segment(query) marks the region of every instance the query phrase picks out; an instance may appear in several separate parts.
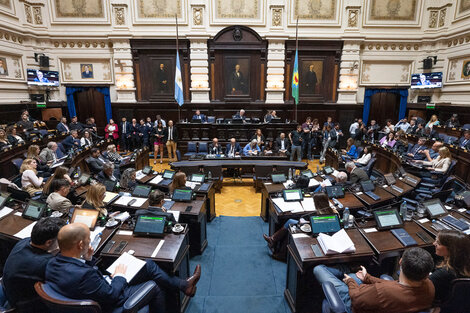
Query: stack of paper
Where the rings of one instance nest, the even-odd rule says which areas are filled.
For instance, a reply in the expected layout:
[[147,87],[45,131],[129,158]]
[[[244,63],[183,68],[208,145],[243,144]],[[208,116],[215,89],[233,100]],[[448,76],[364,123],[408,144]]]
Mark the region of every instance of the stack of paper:
[[313,198],[311,197],[305,197],[301,202],[302,208],[303,206],[304,211],[316,211],[316,209]]
[[136,180],[140,180],[146,176],[146,174],[145,174],[140,170],[136,172]]
[[106,205],[108,203],[117,196],[119,195],[116,193],[110,192],[106,192],[105,195],[105,199],[104,197],[103,201]]
[[130,201],[135,199],[136,201],[129,206],[134,207],[140,207],[148,200],[145,198],[141,198],[125,196],[121,196],[118,200],[116,200],[114,204],[118,205],[127,206]]
[[283,183],[284,187],[287,189],[291,188],[289,187],[295,184],[294,183],[292,180],[291,180],[287,180],[287,181]]
[[317,239],[325,255],[331,254],[344,253],[352,253],[356,251],[354,244],[344,229],[342,229],[331,236],[321,233],[319,235]]
[[36,222],[31,223],[31,224],[24,228],[19,232],[14,235],[16,237],[22,239],[26,238],[31,236],[31,233],[33,228],[36,223]]
[[311,178],[309,181],[308,187],[315,187],[320,185],[320,182],[315,179],[316,178]]
[[6,207],[4,207],[4,208],[0,210],[0,219],[9,214],[13,211],[13,209]]
[[145,266],[146,262],[135,257],[125,252],[109,267],[107,269],[108,272],[112,274],[114,273],[117,266],[117,265],[122,264],[127,266],[127,269],[125,274],[123,275],[128,283],[129,283],[136,274]]
[[172,213],[177,223],[179,220],[180,214],[181,212],[179,211],[169,210],[166,212],[171,213]]
[[156,185],[163,180],[163,177],[160,175],[157,176],[150,181],[149,180],[149,184],[153,184]]
[[192,182],[187,181],[185,184],[185,186],[190,188],[193,189],[200,183]]
[[271,201],[283,212],[291,212],[295,213],[299,212],[303,212],[304,210],[300,202],[298,201],[290,201],[286,202],[283,198],[275,198]]
[[115,216],[116,221],[117,220],[120,220],[122,222],[126,221],[130,216],[130,214],[126,211],[124,212],[123,212]]

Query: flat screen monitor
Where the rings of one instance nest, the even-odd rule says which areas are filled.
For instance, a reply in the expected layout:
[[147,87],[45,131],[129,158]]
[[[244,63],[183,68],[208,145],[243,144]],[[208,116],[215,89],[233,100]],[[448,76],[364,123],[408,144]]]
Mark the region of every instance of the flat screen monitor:
[[418,89],[437,88],[441,88],[442,86],[442,72],[438,72],[434,73],[426,73],[412,74],[411,81],[411,89]]
[[283,190],[283,195],[284,201],[299,201],[303,200],[303,195],[301,189],[293,189],[289,190]]
[[146,175],[150,174],[153,170],[151,166],[146,166],[142,169],[142,173]]
[[27,206],[24,210],[22,216],[24,218],[34,220],[39,220],[42,216],[44,212],[46,207],[46,203],[38,202],[39,201],[30,200]]
[[99,215],[99,211],[97,210],[93,210],[87,209],[76,208],[73,213],[71,221],[71,223],[82,223],[84,224],[92,230],[94,229]]
[[374,211],[374,216],[377,224],[377,228],[380,230],[389,229],[400,227],[404,224],[403,223],[401,219],[397,210],[395,209],[388,209],[384,210],[378,210]]
[[9,193],[1,192],[0,193],[0,208],[3,208],[8,200],[8,199],[10,195]]
[[27,69],[27,81],[28,85],[49,86],[53,86],[58,87],[59,85],[59,72],[55,71],[36,70],[32,69]]
[[173,179],[174,175],[175,175],[175,171],[169,170],[164,170],[163,176],[162,174],[163,179]]
[[310,219],[311,224],[312,234],[316,235],[320,233],[335,233],[341,229],[341,227],[339,219],[337,215],[323,215],[319,216],[311,216]]
[[281,183],[283,183],[287,181],[286,175],[282,173],[278,174],[271,174],[272,182],[276,184]]
[[200,119],[193,119],[192,118],[191,123],[201,124],[202,122],[202,120]]
[[172,199],[173,201],[182,202],[188,202],[192,200],[193,191],[189,189],[175,189],[173,192]]
[[203,174],[192,174],[190,178],[190,181],[193,182],[200,183],[204,183],[205,177],[205,175]]
[[339,186],[336,185],[332,186],[326,186],[325,188],[329,199],[330,198],[344,198],[345,195],[343,190],[342,186]]
[[113,192],[115,190],[117,183],[117,179],[116,181],[108,180],[104,180],[103,184],[106,188],[106,191],[111,192]]
[[133,234],[139,236],[159,237],[163,236],[166,222],[166,217],[161,216],[138,215],[133,233]]
[[314,177],[314,176],[311,170],[309,169],[307,170],[301,171],[301,175],[306,176],[310,179]]
[[140,197],[147,198],[152,190],[152,188],[151,186],[143,185],[137,185],[134,189],[132,193],[132,196],[135,197]]
[[362,188],[364,192],[373,191],[375,190],[375,187],[372,181],[370,180],[366,180],[368,181],[364,181],[360,183]]
[[431,218],[433,219],[447,214],[447,212],[445,208],[440,199],[436,198],[438,199],[431,199],[423,202],[423,204]]
[[82,173],[79,179],[78,178],[78,183],[79,185],[83,185],[87,184],[90,178],[90,175],[86,173]]
[[396,180],[393,174],[391,173],[387,173],[389,174],[385,174],[384,177],[388,185],[392,185],[396,183]]
[[330,175],[331,174],[334,172],[333,168],[329,166],[325,166],[323,169],[323,170],[326,175]]

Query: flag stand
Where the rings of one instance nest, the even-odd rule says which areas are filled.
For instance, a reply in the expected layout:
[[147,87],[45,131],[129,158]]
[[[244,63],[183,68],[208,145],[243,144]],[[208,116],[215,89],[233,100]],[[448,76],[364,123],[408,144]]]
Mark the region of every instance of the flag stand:
[[[177,59],[179,56],[179,42],[178,29],[178,25],[177,14],[175,14],[176,24],[176,45]],[[181,122],[181,111],[180,106],[177,102],[178,108],[178,121]]]
[[[298,18],[297,16],[296,27],[296,56],[298,52]],[[297,123],[297,108],[298,102],[297,104],[295,98],[294,101],[294,119]],[[300,86],[298,86],[298,90],[300,90]],[[299,82],[300,84],[300,80],[299,78]]]

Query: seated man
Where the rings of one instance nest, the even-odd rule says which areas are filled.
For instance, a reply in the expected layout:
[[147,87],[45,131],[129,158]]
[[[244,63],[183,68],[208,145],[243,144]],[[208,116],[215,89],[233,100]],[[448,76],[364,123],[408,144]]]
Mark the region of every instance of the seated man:
[[90,170],[92,174],[97,174],[103,170],[103,163],[99,158],[100,154],[100,150],[97,148],[92,148],[90,152],[91,155],[86,161]]
[[464,136],[459,139],[459,147],[463,149],[470,150],[470,130],[466,130],[465,132],[464,130]]
[[422,152],[421,154],[420,151],[428,149],[427,148],[425,144],[426,142],[426,138],[424,137],[420,137],[418,140],[417,144],[416,144],[408,150],[407,154],[407,158],[408,157],[414,160],[424,160],[425,156]]
[[[347,185],[347,178],[348,178],[346,173],[342,171],[339,171],[335,174],[337,175],[332,175],[336,173],[334,173],[330,176],[333,176],[334,177],[334,181],[330,181],[332,185],[336,185],[341,186],[343,187]],[[316,193],[319,192],[325,192],[325,191],[327,184],[324,183],[326,182],[322,182],[315,190],[314,192]]]
[[417,128],[417,124],[415,119],[411,119],[409,123],[411,125],[408,128],[405,132],[408,134],[412,134],[412,135],[416,134]]
[[[7,259],[3,271],[3,283],[8,301],[13,306],[17,306],[17,303],[34,299],[37,295],[34,289],[34,284],[38,281],[44,281],[45,277],[46,266],[50,259],[55,256],[50,252],[57,250],[57,235],[61,227],[65,226],[65,222],[63,219],[47,217],[40,220],[33,227],[30,238],[26,238],[18,242],[14,247]],[[39,300],[32,308],[30,312],[47,312]]]
[[68,152],[72,149],[75,150],[79,148],[80,146],[80,141],[78,138],[78,131],[76,130],[71,130],[70,135],[63,140],[62,143],[63,146],[66,152]]
[[70,130],[78,130],[76,131],[81,132],[84,128],[82,123],[78,122],[78,120],[77,116],[75,116],[71,118],[71,122],[69,126]]
[[352,184],[359,183],[364,181],[371,180],[370,179],[367,173],[362,168],[356,167],[355,163],[351,161],[345,164],[346,171],[348,172],[350,177],[349,182]]
[[245,146],[243,150],[243,155],[246,156],[250,156],[259,155],[261,151],[258,145],[256,140],[253,140]]
[[241,109],[240,111],[236,113],[233,117],[233,119],[242,119],[244,122],[246,118],[245,114],[245,110]]
[[67,120],[66,117],[62,117],[60,121],[60,123],[58,123],[56,128],[59,133],[69,133],[70,131],[70,130],[67,124]]
[[49,262],[46,269],[46,281],[53,289],[70,298],[77,299],[90,299],[99,303],[104,312],[110,312],[121,307],[129,297],[139,289],[144,282],[152,280],[158,284],[156,296],[150,301],[150,312],[165,312],[165,294],[162,290],[181,291],[188,296],[194,296],[196,289],[196,284],[200,277],[201,272],[200,265],[197,265],[193,276],[185,280],[175,277],[171,277],[162,270],[152,261],[148,260],[145,265],[129,284],[123,276],[127,269],[127,265],[119,264],[110,279],[106,279],[94,266],[95,261],[92,257],[94,252],[90,245],[90,231],[86,225],[79,223],[72,223],[62,228],[58,235],[58,241],[60,249],[60,254]]
[[105,162],[103,165],[103,170],[99,172],[97,176],[97,180],[102,183],[106,180],[117,181],[121,180],[120,179],[120,174],[119,169],[115,169],[114,164],[110,162]]
[[285,133],[280,133],[279,137],[275,140],[274,152],[279,153],[283,153],[289,155],[290,146],[290,142],[286,137]]
[[437,158],[439,155],[439,149],[445,145],[441,142],[437,141],[432,145],[431,149],[420,150],[418,153],[426,155],[425,156],[425,160],[429,161],[430,162]]
[[350,272],[344,265],[342,269],[334,268],[330,268],[323,265],[316,266],[313,271],[317,281],[321,284],[328,281],[332,282],[344,304],[347,312],[374,312],[387,313],[398,312],[402,313],[409,312],[417,312],[431,307],[435,292],[434,286],[428,277],[434,265],[433,259],[429,253],[423,249],[414,247],[406,250],[399,262],[400,266],[400,273],[398,281],[391,281],[381,279],[371,276],[363,266],[356,274],[346,274]]
[[213,140],[211,144],[209,146],[209,154],[215,155],[219,155],[223,153],[222,146],[219,144],[218,139],[219,138],[213,138]]
[[367,129],[366,135],[368,140],[372,142],[373,142],[376,140],[378,140],[378,132],[380,128],[380,126],[376,123],[375,119],[370,121],[370,125]]
[[410,126],[410,122],[409,124],[407,118],[402,118],[395,126],[395,131],[402,130],[406,133]]
[[458,114],[453,114],[450,119],[449,119],[445,122],[444,126],[450,128],[456,128],[460,127],[460,123],[459,121]]
[[233,157],[240,154],[242,151],[242,149],[239,143],[237,143],[235,138],[231,138],[230,142],[226,147],[225,154],[230,157]]
[[68,214],[69,209],[73,207],[72,203],[67,197],[70,191],[71,186],[69,182],[65,179],[54,179],[51,184],[51,190],[53,191],[47,198],[46,203],[52,210],[57,211],[67,212]]
[[57,160],[57,156],[56,152],[58,148],[58,146],[56,142],[50,141],[49,143],[48,141],[46,148],[45,148],[40,152],[39,157],[41,161],[46,163],[50,165],[51,164],[55,163]]
[[205,115],[200,113],[200,110],[196,110],[195,114],[193,115],[192,120],[201,120],[201,123],[205,123],[206,121],[206,117]]
[[168,221],[175,223],[177,222],[174,217],[173,213],[167,211],[164,207],[165,199],[164,201],[165,194],[159,190],[155,190],[150,193],[148,198],[149,200],[149,205],[147,209],[141,209],[136,211],[135,214],[136,216],[141,215],[152,214],[156,216],[166,216]]

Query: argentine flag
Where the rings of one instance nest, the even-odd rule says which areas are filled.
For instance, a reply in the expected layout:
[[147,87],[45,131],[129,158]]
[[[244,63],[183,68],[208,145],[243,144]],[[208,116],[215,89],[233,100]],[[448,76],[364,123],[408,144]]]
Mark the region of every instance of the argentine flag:
[[183,89],[181,72],[179,54],[177,50],[176,64],[175,79],[175,92],[174,94],[176,102],[181,106],[182,106],[184,102]]

